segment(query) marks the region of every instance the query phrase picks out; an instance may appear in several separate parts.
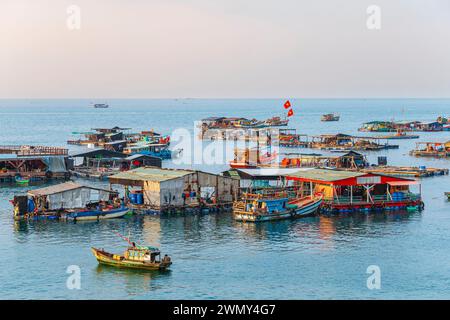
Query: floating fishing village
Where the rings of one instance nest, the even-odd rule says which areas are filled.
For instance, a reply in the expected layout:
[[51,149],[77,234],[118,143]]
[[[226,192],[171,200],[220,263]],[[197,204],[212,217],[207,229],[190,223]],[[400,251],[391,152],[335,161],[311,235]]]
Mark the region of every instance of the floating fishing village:
[[[285,117],[276,116],[265,120],[249,119],[241,117],[211,117],[200,120],[198,140],[212,142],[223,141],[242,145],[234,147],[234,157],[228,164],[229,168],[219,174],[200,170],[164,167],[164,161],[180,157],[185,150],[171,147],[171,137],[151,130],[135,132],[129,127],[94,128],[84,132],[73,132],[66,143],[84,150],[70,153],[68,148],[36,145],[0,145],[0,185],[15,185],[23,190],[12,198],[12,219],[19,221],[98,221],[106,219],[118,219],[134,215],[183,215],[221,212],[229,214],[239,223],[260,223],[318,215],[361,214],[374,214],[393,211],[420,212],[426,205],[422,197],[421,179],[450,173],[447,168],[400,166],[388,165],[387,156],[379,155],[375,164],[369,162],[365,153],[399,148],[399,144],[391,144],[388,140],[418,139],[420,135],[411,135],[410,132],[435,132],[448,130],[448,120],[441,117],[431,123],[375,121],[363,124],[359,131],[395,133],[387,136],[358,136],[342,133],[315,135],[302,134],[288,125],[294,111],[289,100],[283,105],[287,112]],[[171,257],[161,254],[158,248],[134,242],[132,238],[119,235],[130,244],[123,254],[114,254],[93,246],[92,252],[99,263],[115,267],[154,270],[167,270],[172,263]],[[415,149],[409,151],[409,156],[450,158],[450,141],[417,142]],[[325,114],[319,119],[323,122],[340,121],[340,114]],[[110,184],[109,188],[92,185],[95,180]],[[316,150],[327,154],[300,152],[306,149]],[[445,190],[441,196],[450,198],[450,190]]]

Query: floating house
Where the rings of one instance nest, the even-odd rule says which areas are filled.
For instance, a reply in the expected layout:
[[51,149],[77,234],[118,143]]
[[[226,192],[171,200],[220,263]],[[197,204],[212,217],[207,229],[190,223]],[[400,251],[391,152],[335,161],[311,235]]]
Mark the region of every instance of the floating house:
[[278,145],[282,147],[291,147],[289,148],[295,147],[299,147],[304,148],[308,147],[308,136],[305,134],[298,134],[296,130],[297,129],[279,129],[278,136]]
[[318,149],[327,150],[380,150],[385,149],[398,148],[398,145],[391,145],[387,143],[383,144],[380,143],[380,139],[376,138],[366,137],[358,137],[340,133],[338,134],[328,134],[317,136],[313,136],[312,140],[309,144],[309,147]]
[[96,128],[90,129],[94,131],[86,132],[74,132],[71,134],[84,136],[84,138],[80,138],[75,140],[71,140],[67,141],[68,144],[77,145],[86,145],[90,146],[91,145],[95,147],[103,147],[105,143],[117,142],[125,140],[125,135],[124,131],[130,130],[130,128],[121,128],[116,126],[112,128]]
[[[95,220],[121,217],[127,213],[128,209],[122,206],[118,197],[118,193],[115,191],[81,185],[73,182],[67,182],[43,188],[28,191],[27,195],[21,196],[15,196],[12,202],[14,206],[14,217],[16,220],[27,219],[39,220],[46,219],[54,220],[58,219],[87,220]],[[117,201],[113,202],[114,196]]]
[[[201,139],[217,140],[218,139],[230,139],[229,133],[224,132],[224,130],[231,129],[240,129],[244,130],[243,132],[238,132],[239,136],[244,136],[245,130],[253,129],[259,129],[284,126],[288,126],[289,119],[282,119],[279,117],[274,117],[261,121],[254,119],[250,119],[239,117],[210,117],[201,120],[199,126],[201,130],[199,137]],[[234,136],[233,139],[239,139],[238,136]]]
[[213,211],[225,208],[231,208],[239,190],[239,181],[235,179],[201,171],[174,169],[164,169],[152,167],[141,167],[141,168],[119,173],[108,178],[111,185],[121,185],[125,187],[125,191],[126,197],[132,207],[138,211],[157,213],[192,211],[196,212],[204,209]]
[[301,171],[286,175],[286,179],[295,181],[295,183],[305,195],[317,193],[322,193],[324,197],[321,209],[323,213],[350,212],[359,210],[364,211],[380,210],[411,209],[421,210],[423,207],[419,186],[419,193],[412,193],[409,187],[420,183],[415,180],[372,173],[367,173],[321,169],[311,169],[313,170]]
[[263,189],[270,189],[275,188],[288,187],[286,184],[285,177],[290,174],[296,172],[300,170],[308,170],[312,168],[297,169],[299,168],[252,168],[246,169],[242,168],[240,169],[232,169],[222,172],[222,176],[228,177],[239,180],[239,185],[240,193],[249,191],[253,191]]
[[427,122],[413,121],[374,121],[368,122],[363,124],[359,131],[374,132],[385,132],[406,131],[423,131],[427,132],[432,131],[442,131],[444,122],[438,120],[438,121]]
[[420,122],[416,124],[416,131],[432,132],[439,131],[443,131],[443,124],[437,121],[433,121],[431,122]]
[[150,166],[161,167],[162,163],[162,159],[154,156],[137,154],[130,156],[123,153],[102,149],[97,149],[70,155],[70,159],[74,159],[75,164],[71,170],[72,174],[79,177],[103,179],[118,172],[125,171],[143,166]]
[[0,183],[9,183],[28,184],[28,182],[41,181],[47,181],[53,179],[67,179],[71,176],[68,170],[67,149],[54,147],[40,146],[0,146]]

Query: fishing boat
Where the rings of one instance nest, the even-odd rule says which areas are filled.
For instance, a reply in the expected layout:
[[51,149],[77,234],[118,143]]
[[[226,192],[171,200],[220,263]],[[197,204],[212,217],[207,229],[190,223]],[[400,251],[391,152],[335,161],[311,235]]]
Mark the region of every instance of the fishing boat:
[[[172,152],[169,148],[168,144],[162,143],[148,143],[139,141],[141,142],[130,144],[125,148],[124,147],[123,153],[130,155],[140,154],[158,157],[162,159],[172,159]],[[178,155],[182,150],[177,149],[174,153]]]
[[24,186],[22,185],[26,185],[28,184],[30,180],[20,176],[16,176],[15,179],[16,184],[20,185]]
[[287,119],[282,119],[278,116],[274,116],[274,117],[267,119],[263,122],[263,127],[266,126],[270,127],[287,126],[289,122],[289,120]]
[[273,193],[259,193],[253,194],[249,193],[245,193],[240,201],[235,201],[233,205],[233,216],[236,221],[249,222],[258,222],[278,220],[301,217],[311,215],[317,212],[322,202],[322,195],[320,194],[299,198],[290,199],[286,192]]
[[321,116],[321,121],[338,121],[340,120],[340,116],[336,114],[330,113],[332,114],[325,114]]
[[104,249],[100,249],[93,247],[91,249],[99,264],[107,265],[120,268],[125,268],[147,270],[165,270],[169,268],[172,263],[170,257],[166,255],[161,259],[161,254],[158,248],[147,246],[142,246],[132,245],[126,249],[126,251],[121,255],[106,252]]
[[98,104],[93,104],[94,108],[109,108],[109,105],[105,103],[96,103]]
[[450,141],[446,141],[448,142],[420,142],[416,143],[416,147],[415,149],[410,151],[410,155],[416,156],[431,157],[443,157],[445,158],[450,157]]
[[235,150],[235,155],[234,159],[230,163],[230,167],[235,168],[256,168],[261,165],[266,166],[271,165],[277,158],[279,154],[275,151],[273,152],[269,151],[262,153],[260,149],[256,148],[251,149],[247,148],[242,150],[238,149]]
[[450,192],[445,192],[445,194],[448,198],[449,202],[450,200]]

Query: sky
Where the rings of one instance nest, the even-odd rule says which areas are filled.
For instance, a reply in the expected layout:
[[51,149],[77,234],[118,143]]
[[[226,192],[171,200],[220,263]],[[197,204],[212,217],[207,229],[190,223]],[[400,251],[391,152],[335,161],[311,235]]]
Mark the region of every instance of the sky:
[[[0,0],[0,98],[264,98],[403,98],[450,98],[450,0],[313,0],[69,0]],[[367,13],[367,8],[375,4],[380,10],[380,29],[368,29],[367,24],[373,12]],[[79,16],[70,10],[72,5],[79,11]]]

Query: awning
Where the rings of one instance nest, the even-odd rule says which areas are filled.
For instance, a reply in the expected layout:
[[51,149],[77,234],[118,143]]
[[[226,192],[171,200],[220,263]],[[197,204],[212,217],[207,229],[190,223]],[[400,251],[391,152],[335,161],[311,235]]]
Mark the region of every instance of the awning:
[[419,184],[419,182],[415,180],[411,180],[407,181],[397,181],[387,182],[388,185],[395,186],[400,186],[415,185]]

